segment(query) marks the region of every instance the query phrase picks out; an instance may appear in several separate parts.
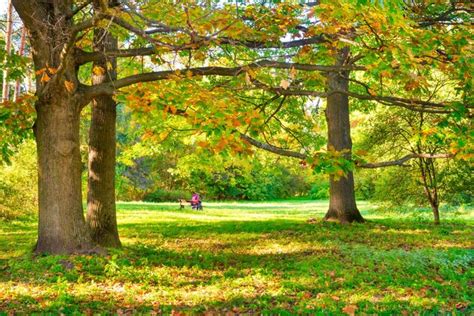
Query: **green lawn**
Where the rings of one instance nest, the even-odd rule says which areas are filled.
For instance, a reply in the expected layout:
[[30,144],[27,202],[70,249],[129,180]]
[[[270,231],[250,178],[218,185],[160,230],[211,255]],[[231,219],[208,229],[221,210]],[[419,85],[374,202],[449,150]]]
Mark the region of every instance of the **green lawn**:
[[[442,214],[445,220],[439,227],[432,226],[429,211],[414,211],[410,213],[377,213],[374,206],[363,202],[358,205],[368,221],[364,224],[342,225],[320,222],[327,207],[327,201],[284,201],[255,203],[204,203],[204,211],[179,210],[177,204],[120,203],[118,216],[123,249],[113,250],[105,257],[83,256],[48,256],[34,257],[30,252],[35,240],[35,222],[0,222],[0,315],[13,311],[25,314],[41,311],[90,314],[95,313],[212,313],[217,314],[234,313],[283,314],[326,312],[333,314],[355,313],[382,314],[411,314],[415,311],[472,314],[474,252],[472,248],[473,227],[472,209],[451,210]],[[307,222],[307,218],[317,218],[316,222]]]

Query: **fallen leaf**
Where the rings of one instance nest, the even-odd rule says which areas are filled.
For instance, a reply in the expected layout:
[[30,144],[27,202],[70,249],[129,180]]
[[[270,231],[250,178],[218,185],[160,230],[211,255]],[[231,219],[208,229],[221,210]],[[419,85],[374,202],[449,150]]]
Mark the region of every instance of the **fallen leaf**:
[[351,316],[355,315],[355,311],[359,308],[355,305],[348,305],[346,306],[341,310],[345,313]]

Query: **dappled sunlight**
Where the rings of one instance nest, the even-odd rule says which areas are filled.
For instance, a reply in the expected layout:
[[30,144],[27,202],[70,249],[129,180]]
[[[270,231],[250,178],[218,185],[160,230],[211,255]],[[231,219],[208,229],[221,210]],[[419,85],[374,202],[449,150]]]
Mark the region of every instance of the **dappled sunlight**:
[[[31,311],[45,310],[66,312],[76,307],[84,314],[89,310],[118,313],[116,310],[145,313],[153,311],[169,314],[176,309],[200,314],[206,311],[248,313],[268,310],[301,313],[309,311],[325,311],[339,314],[346,306],[359,308],[369,313],[404,310],[413,311],[435,308],[450,310],[468,303],[459,294],[467,295],[468,274],[473,259],[470,251],[472,223],[446,223],[438,227],[426,222],[401,221],[396,217],[372,218],[365,224],[342,225],[321,221],[322,214],[314,216],[314,210],[304,211],[295,203],[287,203],[293,205],[293,210],[274,210],[275,203],[266,203],[261,213],[253,207],[261,203],[250,203],[249,208],[233,209],[225,207],[200,211],[162,209],[162,205],[135,203],[136,208],[122,209],[118,214],[119,227],[123,248],[119,250],[110,249],[108,256],[32,256],[30,252],[35,241],[36,226],[0,223],[0,310]],[[318,220],[309,222],[307,218],[315,216]]]

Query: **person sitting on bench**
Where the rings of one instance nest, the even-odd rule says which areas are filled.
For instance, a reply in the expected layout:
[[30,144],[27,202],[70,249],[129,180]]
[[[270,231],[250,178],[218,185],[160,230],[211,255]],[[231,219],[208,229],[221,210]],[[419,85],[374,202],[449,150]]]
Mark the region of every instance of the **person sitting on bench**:
[[202,210],[202,203],[199,194],[197,192],[193,192],[195,193],[192,196],[191,203],[192,209],[198,210]]

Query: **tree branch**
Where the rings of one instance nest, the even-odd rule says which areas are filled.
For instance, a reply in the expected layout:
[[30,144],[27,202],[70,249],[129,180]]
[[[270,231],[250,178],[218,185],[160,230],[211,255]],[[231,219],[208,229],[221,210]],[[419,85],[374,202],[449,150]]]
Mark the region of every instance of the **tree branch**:
[[264,60],[242,66],[229,68],[225,67],[203,67],[184,69],[163,71],[146,73],[134,75],[114,81],[93,86],[88,86],[86,89],[86,95],[92,98],[98,95],[111,94],[117,89],[141,82],[157,81],[171,78],[182,74],[188,76],[202,76],[207,75],[230,76],[236,76],[244,72],[249,69],[262,68],[266,68],[289,69],[293,68],[305,71],[319,71],[324,72],[345,70],[346,69],[359,70],[364,68],[362,67],[344,66],[331,66],[304,64],[280,62],[268,60]]
[[130,49],[112,50],[100,52],[88,52],[78,49],[76,51],[76,56],[75,60],[77,65],[82,65],[91,62],[95,62],[106,59],[112,57],[112,58],[121,57],[128,57],[145,56],[152,55],[156,53],[156,47],[144,47],[142,48]]
[[307,155],[297,152],[285,149],[278,147],[265,143],[263,143],[252,138],[242,133],[240,133],[240,137],[245,141],[258,148],[277,154],[281,156],[285,156],[304,160],[305,159],[307,158]]
[[356,166],[362,168],[378,168],[392,166],[407,166],[403,164],[410,160],[415,158],[436,159],[441,159],[452,158],[455,156],[452,154],[409,154],[397,160],[396,160],[381,162],[368,163],[358,164],[356,162]]

